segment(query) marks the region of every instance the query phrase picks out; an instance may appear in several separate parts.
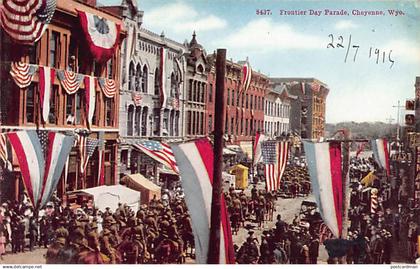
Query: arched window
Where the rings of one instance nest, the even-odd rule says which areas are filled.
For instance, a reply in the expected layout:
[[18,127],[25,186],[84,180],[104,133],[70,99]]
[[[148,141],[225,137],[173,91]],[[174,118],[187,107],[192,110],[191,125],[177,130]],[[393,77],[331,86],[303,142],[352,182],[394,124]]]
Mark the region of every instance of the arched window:
[[203,73],[204,72],[204,68],[201,64],[197,66],[197,73]]
[[135,84],[135,70],[134,63],[132,62],[130,62],[129,69],[129,90],[132,91],[134,90]]
[[140,129],[141,131],[140,127],[141,113],[141,107],[136,107],[135,113],[134,128],[135,126],[134,130],[134,134],[137,136],[140,136]]
[[159,69],[157,68],[155,69],[154,80],[154,95],[159,95],[160,93],[160,78]]
[[142,112],[141,119],[141,136],[146,136],[147,134],[147,129],[148,113],[148,108],[146,107],[144,107]]
[[174,73],[171,73],[171,85],[170,96],[172,97],[176,97],[177,85],[176,79]]
[[127,136],[132,136],[133,134],[133,121],[134,111],[134,107],[135,106],[131,105],[128,107],[127,122]]
[[147,93],[148,77],[148,69],[146,65],[144,65],[142,75],[141,88],[143,93]]
[[141,72],[141,68],[140,64],[137,64],[136,71],[135,82],[136,86],[135,87],[135,91],[140,91],[140,86]]

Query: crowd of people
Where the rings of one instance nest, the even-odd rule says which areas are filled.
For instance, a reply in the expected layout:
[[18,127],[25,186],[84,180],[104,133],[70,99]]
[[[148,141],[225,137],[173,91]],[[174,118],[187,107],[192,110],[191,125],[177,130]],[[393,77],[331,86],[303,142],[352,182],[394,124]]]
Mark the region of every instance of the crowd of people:
[[[153,198],[148,205],[142,205],[136,213],[127,204],[119,204],[114,212],[109,208],[102,212],[86,203],[77,209],[72,209],[68,206],[63,207],[59,201],[47,203],[43,216],[36,216],[30,206],[23,203],[3,203],[1,209],[0,234],[4,239],[0,241],[0,251],[10,244],[12,253],[31,251],[36,247],[44,247],[48,249],[45,256],[47,263],[54,264],[58,263],[63,264],[105,264],[124,263],[128,264],[149,263],[184,263],[187,255],[193,256],[194,243],[191,222],[184,200],[178,197],[170,197],[169,193],[164,193],[161,199]],[[25,239],[29,237],[29,246]]]

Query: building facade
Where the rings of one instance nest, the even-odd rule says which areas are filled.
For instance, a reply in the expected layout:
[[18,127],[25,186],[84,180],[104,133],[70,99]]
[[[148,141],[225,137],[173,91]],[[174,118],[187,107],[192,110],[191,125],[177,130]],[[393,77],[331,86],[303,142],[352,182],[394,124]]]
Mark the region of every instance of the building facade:
[[[94,101],[95,107],[90,127],[87,123],[86,103],[85,99],[87,86],[82,80],[79,90],[73,94],[69,94],[63,87],[57,74],[63,71],[72,71],[84,77],[93,76],[97,81],[101,79],[112,79],[119,86],[120,60],[120,44],[125,35],[124,29],[119,39],[112,57],[106,62],[96,61],[94,57],[90,54],[85,35],[80,30],[80,23],[77,11],[83,11],[100,17],[113,23],[121,25],[121,19],[111,13],[95,8],[95,1],[81,1],[67,0],[57,2],[57,7],[50,23],[39,41],[30,46],[22,46],[16,43],[1,28],[0,33],[1,68],[0,77],[1,85],[0,114],[1,132],[6,132],[18,130],[44,130],[84,134],[91,138],[102,139],[105,152],[105,184],[109,185],[117,183],[116,169],[117,165],[119,108],[119,87],[113,97],[107,97],[98,83],[94,84],[95,97]],[[78,146],[74,146],[70,154],[67,177],[65,182],[63,173],[58,188],[58,194],[63,195],[68,191],[91,187],[98,185],[99,161],[98,149],[94,151],[83,174],[79,170],[81,158]],[[11,62],[22,62],[37,68],[45,65],[55,71],[49,103],[50,107],[47,119],[42,121],[40,99],[40,74],[35,71],[29,87],[19,88],[16,84],[9,73]],[[12,170],[7,173],[4,183],[9,183],[1,186],[2,191],[18,198],[23,191],[23,186],[16,157],[14,157]]]
[[299,97],[291,101],[290,116],[290,128],[292,133],[296,134],[305,139],[318,139],[325,136],[325,123],[326,101],[329,91],[328,85],[314,78],[271,78],[270,80],[274,87],[278,85],[286,85],[290,94]]
[[289,95],[286,85],[278,85],[272,88],[265,96],[264,119],[264,130],[265,134],[271,137],[276,137],[282,135],[287,135],[290,131],[290,126],[289,121],[291,106],[291,100],[296,100],[297,96]]
[[[225,120],[225,131],[227,143],[232,144],[239,145],[250,158],[252,150],[252,141],[256,131],[264,129],[264,98],[269,88],[269,78],[258,72],[252,71],[250,86],[247,91],[243,90],[242,80],[243,76],[242,72],[243,66],[245,62],[236,63],[230,60],[226,61],[225,90],[226,109]],[[212,66],[208,76],[209,86],[207,94],[207,132],[210,133],[214,130],[214,116],[216,112],[214,111],[215,91],[215,55],[210,55],[208,58]]]
[[122,17],[128,35],[122,46],[121,60],[123,68],[121,68],[121,85],[119,109],[120,148],[119,153],[119,175],[141,173],[150,177],[157,174],[158,164],[146,155],[134,148],[133,145],[144,139],[161,140],[176,140],[184,136],[184,102],[185,60],[184,56],[185,46],[165,37],[163,33],[159,35],[142,27],[143,17],[143,11],[138,10],[136,1],[124,0],[120,6],[109,6],[104,8]]

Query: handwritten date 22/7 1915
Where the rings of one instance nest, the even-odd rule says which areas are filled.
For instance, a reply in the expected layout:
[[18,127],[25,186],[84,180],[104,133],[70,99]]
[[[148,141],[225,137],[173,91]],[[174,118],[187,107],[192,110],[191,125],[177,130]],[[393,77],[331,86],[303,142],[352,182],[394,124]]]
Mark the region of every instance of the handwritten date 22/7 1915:
[[[327,45],[327,48],[340,49],[346,50],[344,61],[346,63],[349,57],[353,56],[353,62],[356,62],[359,50],[360,49],[362,50],[361,46],[352,43],[352,35],[350,34],[347,42],[345,42],[344,37],[340,35],[335,41],[334,34],[329,34],[330,41]],[[391,69],[395,62],[392,58],[392,50],[385,51],[371,46],[369,49],[368,57],[378,64],[381,62],[384,64],[385,62],[390,63],[390,67]]]

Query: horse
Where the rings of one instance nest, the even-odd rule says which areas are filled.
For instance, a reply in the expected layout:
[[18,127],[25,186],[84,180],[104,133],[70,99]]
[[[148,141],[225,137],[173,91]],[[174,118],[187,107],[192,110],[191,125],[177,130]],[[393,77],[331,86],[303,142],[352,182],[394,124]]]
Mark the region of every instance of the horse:
[[133,238],[129,239],[127,239],[122,242],[117,248],[117,252],[119,252],[121,256],[121,259],[122,263],[127,264],[141,264],[147,262],[146,252],[146,247],[140,241],[136,240]]

